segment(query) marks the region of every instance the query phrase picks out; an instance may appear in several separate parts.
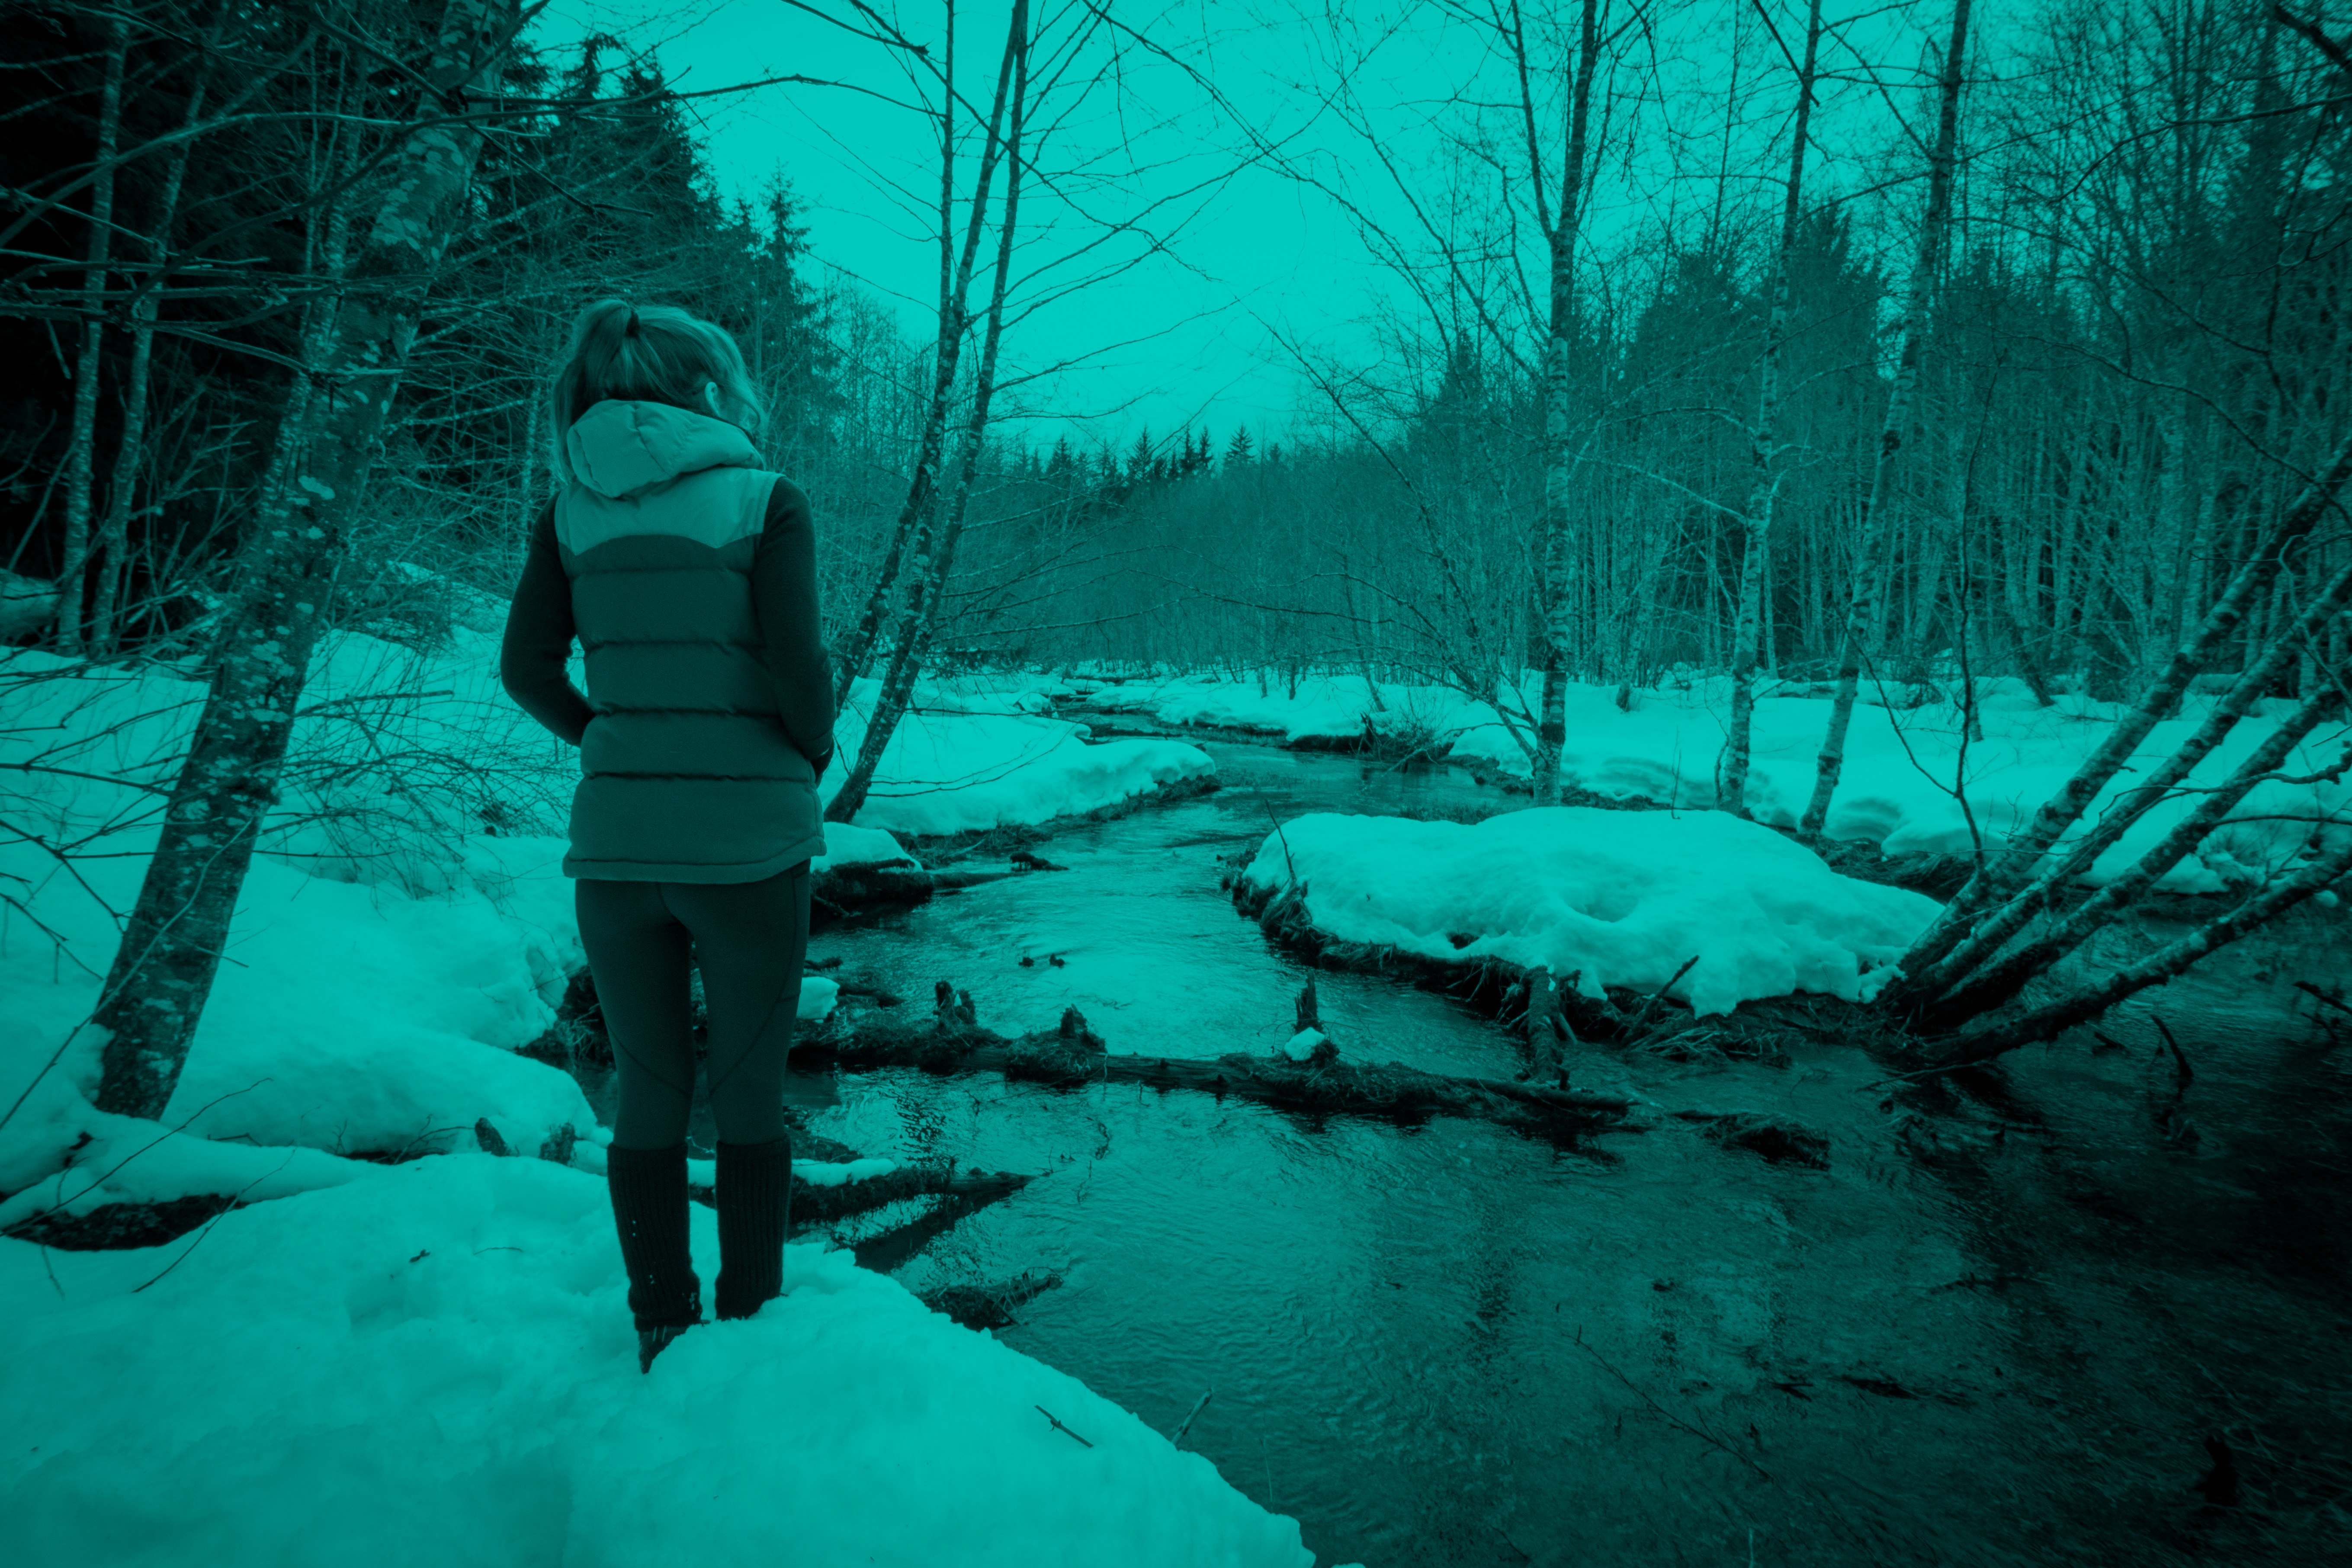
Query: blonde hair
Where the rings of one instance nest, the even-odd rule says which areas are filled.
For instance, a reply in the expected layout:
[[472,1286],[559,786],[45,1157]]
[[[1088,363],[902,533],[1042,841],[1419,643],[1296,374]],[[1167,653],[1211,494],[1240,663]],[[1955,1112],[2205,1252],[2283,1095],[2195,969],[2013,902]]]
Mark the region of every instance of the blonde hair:
[[679,308],[656,305],[636,307],[620,299],[607,299],[588,306],[574,321],[566,358],[549,386],[553,470],[567,484],[572,479],[564,438],[572,425],[595,403],[611,399],[658,402],[699,414],[709,411],[701,392],[706,384],[716,384],[723,418],[753,434],[765,417],[739,347],[728,331]]

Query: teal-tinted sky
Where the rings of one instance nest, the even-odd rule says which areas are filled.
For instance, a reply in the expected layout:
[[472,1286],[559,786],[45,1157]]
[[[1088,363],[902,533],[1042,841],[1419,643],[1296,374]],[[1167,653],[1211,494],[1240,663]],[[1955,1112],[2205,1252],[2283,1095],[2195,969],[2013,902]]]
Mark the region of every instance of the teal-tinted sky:
[[[1249,160],[1239,119],[1282,138],[1286,155],[1428,259],[1431,229],[1458,237],[1501,230],[1497,195],[1525,166],[1524,128],[1498,108],[1515,86],[1492,35],[1427,0],[1356,5],[1339,0],[1196,0],[1113,14],[1129,33],[1096,28],[1069,61],[1024,210],[1016,297],[1033,303],[1006,338],[1014,407],[1043,440],[1063,428],[1123,447],[1147,425],[1156,437],[1207,423],[1221,447],[1234,424],[1305,431],[1331,414],[1297,357],[1396,365],[1393,342],[1460,305],[1405,288],[1332,195]],[[849,35],[783,0],[555,0],[539,27],[550,47],[602,28],[657,55],[673,86],[691,92],[792,72],[849,86],[781,85],[695,103],[721,185],[747,195],[781,169],[803,196],[815,257],[895,305],[909,340],[928,341],[938,284],[936,122],[910,104],[936,101],[936,88],[891,47]],[[1792,76],[1753,0],[1711,0],[1655,17],[1603,82],[1602,132],[1622,147],[1604,169],[1591,218],[1611,294],[1637,293],[1643,272],[1670,247],[1754,222],[1776,205]],[[1920,25],[1941,28],[1947,10],[1868,12],[1823,58],[1850,79],[1826,83],[1815,127],[1816,189],[1861,186],[1895,132],[1886,104],[1916,116]],[[1011,0],[987,0],[958,10],[957,87],[983,107],[993,81]],[[1541,291],[1541,241],[1522,210],[1516,254],[1475,268],[1478,289],[1501,301],[1524,282]],[[1035,23],[1048,50],[1089,26],[1086,5],[1040,0]],[[945,5],[882,6],[908,37],[944,51]],[[1547,157],[1557,159],[1560,82],[1538,81]],[[1769,0],[1781,36],[1801,47],[1803,12],[1799,0]],[[1562,59],[1570,40],[1530,10],[1538,56]],[[958,167],[968,195],[978,137]],[[1855,71],[1866,56],[1890,92]]]

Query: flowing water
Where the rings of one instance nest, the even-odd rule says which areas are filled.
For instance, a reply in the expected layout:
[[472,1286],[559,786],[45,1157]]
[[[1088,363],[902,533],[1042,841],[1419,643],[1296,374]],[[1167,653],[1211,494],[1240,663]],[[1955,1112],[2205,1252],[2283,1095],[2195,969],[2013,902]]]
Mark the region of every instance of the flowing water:
[[[2120,1050],[2019,1053],[2003,1068],[2001,1092],[1924,1103],[1874,1087],[1887,1068],[1845,1046],[1805,1047],[1787,1065],[1693,1066],[1593,1050],[1573,1068],[1580,1086],[1626,1089],[1654,1103],[1650,1128],[1560,1144],[1453,1118],[1408,1128],[1114,1084],[1066,1090],[906,1071],[793,1077],[814,1129],[874,1153],[1048,1173],[1011,1200],[966,1215],[897,1271],[909,1287],[988,1282],[1045,1268],[1064,1277],[1001,1336],[1171,1433],[1205,1391],[1215,1393],[1185,1439],[1240,1489],[1299,1521],[1322,1564],[2321,1562],[2352,1548],[2352,1346],[2350,1035],[2329,1036],[2293,982],[2346,973],[2342,917],[2317,911],[2156,994],[2195,1076],[2186,1091],[2143,1006],[2108,1021]],[[1284,816],[1312,810],[1473,812],[1499,803],[1465,775],[1212,742],[1226,786],[1217,795],[1058,835],[1041,848],[1067,871],[1034,874],[821,932],[811,952],[884,980],[924,1009],[938,978],[970,990],[982,1022],[1007,1033],[1045,1026],[1074,1004],[1118,1051],[1202,1057],[1279,1044],[1306,970],[1236,914],[1218,883]],[[1478,1012],[1391,978],[1318,973],[1325,1026],[1347,1054],[1454,1073],[1509,1074],[1522,1060],[1515,1042]],[[1785,1168],[1710,1142],[1666,1113],[1684,1108],[1776,1112],[1829,1134],[1830,1169]]]

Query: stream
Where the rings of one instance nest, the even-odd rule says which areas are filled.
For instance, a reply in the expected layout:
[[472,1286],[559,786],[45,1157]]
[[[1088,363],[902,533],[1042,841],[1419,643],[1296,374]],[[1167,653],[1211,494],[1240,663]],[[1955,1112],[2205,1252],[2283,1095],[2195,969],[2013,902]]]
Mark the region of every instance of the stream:
[[[1408,1127],[1119,1085],[1066,1089],[916,1072],[794,1073],[788,1092],[815,1130],[864,1152],[1048,1173],[1012,1199],[966,1215],[894,1268],[911,1289],[1060,1273],[1000,1336],[1170,1432],[1213,1389],[1185,1442],[1259,1503],[1298,1519],[1320,1564],[2318,1563],[2352,1549],[2351,1032],[2327,1033],[2294,984],[2350,972],[2343,911],[2313,910],[2221,955],[2102,1026],[2122,1049],[2017,1052],[1986,1089],[1888,1091],[1885,1067],[1844,1045],[1801,1048],[1789,1064],[1688,1064],[1591,1049],[1571,1065],[1573,1081],[1654,1101],[1648,1128],[1556,1143],[1445,1117]],[[1046,1026],[1076,1005],[1115,1051],[1197,1057],[1279,1045],[1307,968],[1274,948],[1218,887],[1279,819],[1313,810],[1476,815],[1512,805],[1462,773],[1211,742],[1225,786],[1216,795],[1057,834],[1038,849],[1063,866],[822,931],[810,946],[928,1007],[936,979],[968,989],[982,1023],[1005,1033]],[[1394,978],[1320,972],[1323,1024],[1346,1054],[1447,1073],[1511,1076],[1521,1051],[1488,1016]],[[1828,1133],[1830,1169],[1786,1167],[1708,1142],[1670,1112],[1690,1108],[1783,1114]],[[2156,1008],[2194,1069],[2187,1090],[2147,1016]],[[2166,934],[2151,921],[2111,934],[2111,958]]]

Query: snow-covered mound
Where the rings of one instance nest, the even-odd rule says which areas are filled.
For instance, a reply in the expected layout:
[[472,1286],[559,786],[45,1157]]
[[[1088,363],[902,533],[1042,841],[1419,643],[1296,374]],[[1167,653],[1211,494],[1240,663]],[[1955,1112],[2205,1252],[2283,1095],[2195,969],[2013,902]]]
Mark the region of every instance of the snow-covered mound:
[[[939,692],[919,684],[915,707],[902,719],[883,755],[867,801],[856,816],[858,824],[908,834],[937,835],[1013,825],[1032,825],[1112,805],[1161,786],[1213,773],[1214,763],[1195,746],[1160,739],[1121,739],[1089,744],[1084,726],[1020,710],[1016,700],[1034,688],[974,693],[959,687]],[[863,738],[865,717],[879,683],[861,679],[835,725],[838,766],[822,782],[821,794],[829,804]]]
[[828,823],[823,827],[825,853],[811,860],[812,873],[866,866],[917,865],[916,860],[904,850],[894,836],[884,830],[853,825]]
[[1260,892],[1280,891],[1296,879],[1315,927],[1339,940],[1390,945],[1430,958],[1473,961],[1486,957],[1580,975],[1579,989],[1596,997],[1610,984],[1654,991],[1696,955],[1699,961],[1673,993],[1702,1015],[1727,1012],[1741,1002],[1809,990],[1856,1001],[1875,994],[1895,962],[1938,909],[1924,895],[1841,877],[1810,851],[1765,827],[1718,813],[1635,812],[1570,807],[1521,810],[1472,824],[1322,814],[1289,820],[1262,844],[1244,876]]
[[[624,1568],[683,1562],[981,1568],[1312,1568],[1295,1520],[1266,1513],[1131,1414],[1066,1375],[932,1312],[891,1279],[813,1245],[786,1248],[786,1294],[751,1320],[693,1329],[640,1376],[604,1184],[593,1176],[533,1159],[435,1157],[225,1215],[203,1241],[128,1252],[65,1253],[0,1240],[0,1289],[10,1343],[0,1362],[0,1510],[14,1565],[367,1563],[382,1568],[471,1563]],[[706,1282],[718,1262],[715,1215],[695,1208],[692,1242]],[[1093,1447],[1054,1429],[1040,1405]]]

